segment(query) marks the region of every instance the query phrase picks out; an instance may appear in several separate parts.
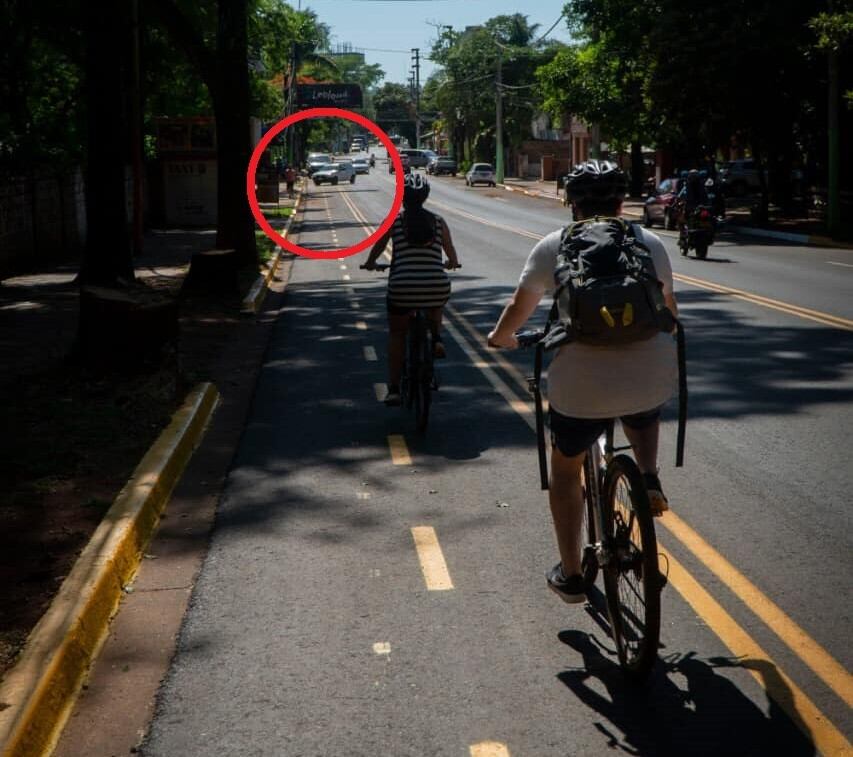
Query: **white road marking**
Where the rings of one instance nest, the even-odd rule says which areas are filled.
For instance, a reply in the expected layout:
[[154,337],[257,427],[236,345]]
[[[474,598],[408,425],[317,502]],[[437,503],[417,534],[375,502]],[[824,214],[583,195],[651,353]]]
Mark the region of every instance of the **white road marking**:
[[377,355],[375,348],[372,346],[366,346],[363,348],[365,359],[368,361],[374,362],[378,360]]
[[841,262],[831,261],[827,261],[828,263],[829,264],[838,266],[849,267],[853,268],[853,264],[850,264]]
[[378,642],[373,645],[373,650],[376,655],[385,656],[390,655],[391,647],[389,642]]

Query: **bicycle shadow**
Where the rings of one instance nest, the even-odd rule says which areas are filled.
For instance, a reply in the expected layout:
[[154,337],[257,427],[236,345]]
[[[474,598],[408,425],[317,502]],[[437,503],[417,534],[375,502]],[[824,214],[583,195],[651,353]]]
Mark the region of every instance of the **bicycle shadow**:
[[[606,739],[601,752],[618,750],[627,754],[663,757],[742,755],[784,754],[790,757],[811,757],[817,753],[802,722],[798,726],[769,695],[766,712],[743,693],[736,683],[717,671],[726,668],[756,670],[779,696],[778,686],[781,680],[776,672],[767,670],[767,661],[713,657],[701,660],[694,651],[662,657],[646,685],[631,684],[621,672],[609,633],[610,629],[603,595],[595,588],[590,594],[586,611],[605,634],[606,644],[595,634],[577,630],[566,630],[557,634],[560,640],[582,655],[583,667],[560,672],[556,676],[581,702],[602,717],[593,724]],[[607,695],[601,693],[602,684]]]

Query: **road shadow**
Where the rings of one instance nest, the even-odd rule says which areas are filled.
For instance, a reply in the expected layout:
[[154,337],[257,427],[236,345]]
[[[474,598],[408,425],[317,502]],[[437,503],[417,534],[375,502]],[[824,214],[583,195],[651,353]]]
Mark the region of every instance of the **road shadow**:
[[[722,293],[688,289],[678,293],[679,310],[686,334],[690,418],[738,419],[747,417],[796,415],[819,405],[842,405],[853,401],[853,387],[849,380],[853,362],[853,332],[808,321],[792,321],[791,326],[765,321],[762,308],[741,312],[731,310],[732,297]],[[513,286],[466,286],[454,290],[450,304],[479,334],[479,346],[485,350],[485,337],[493,327],[514,290]],[[533,357],[530,351],[519,350],[500,354],[524,374],[530,373]],[[539,329],[545,323],[551,300],[546,296],[526,327]],[[675,411],[672,401],[666,408],[667,416]]]
[[604,643],[594,634],[567,629],[559,634],[559,639],[583,656],[583,667],[561,671],[556,677],[592,712],[595,727],[602,735],[601,753],[619,753],[660,757],[697,757],[785,755],[789,757],[813,757],[817,753],[809,737],[785,713],[774,700],[768,697],[766,711],[746,696],[723,671],[727,669],[749,669],[758,661],[721,658],[701,659],[693,652],[665,657],[660,660],[649,681],[641,686],[627,682],[618,666],[610,637],[604,636]]

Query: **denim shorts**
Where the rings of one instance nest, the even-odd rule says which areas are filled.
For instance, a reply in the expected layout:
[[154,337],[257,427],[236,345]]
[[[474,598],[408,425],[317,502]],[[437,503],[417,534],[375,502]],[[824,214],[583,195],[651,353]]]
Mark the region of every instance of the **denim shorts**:
[[[605,432],[610,419],[588,419],[565,416],[551,409],[549,414],[552,444],[566,457],[575,457],[588,449],[599,436]],[[639,430],[646,428],[657,421],[660,416],[660,406],[640,413],[620,417],[621,422],[629,428]]]

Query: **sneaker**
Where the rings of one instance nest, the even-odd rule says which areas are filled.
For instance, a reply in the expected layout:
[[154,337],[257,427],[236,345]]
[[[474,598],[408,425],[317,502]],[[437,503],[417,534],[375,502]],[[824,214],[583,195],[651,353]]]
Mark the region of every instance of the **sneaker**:
[[558,563],[553,569],[546,573],[546,577],[549,588],[557,594],[565,603],[574,604],[584,602],[586,599],[583,577],[579,574],[566,577],[563,573],[562,564]]
[[388,391],[383,403],[387,406],[392,407],[400,406],[402,402],[399,387],[389,386]]
[[669,510],[668,501],[662,490],[662,486],[659,477],[653,473],[645,473],[643,476],[647,491],[652,515],[658,517],[662,516],[665,511]]
[[442,340],[436,339],[433,344],[433,355],[435,359],[442,359],[446,358],[446,351]]

